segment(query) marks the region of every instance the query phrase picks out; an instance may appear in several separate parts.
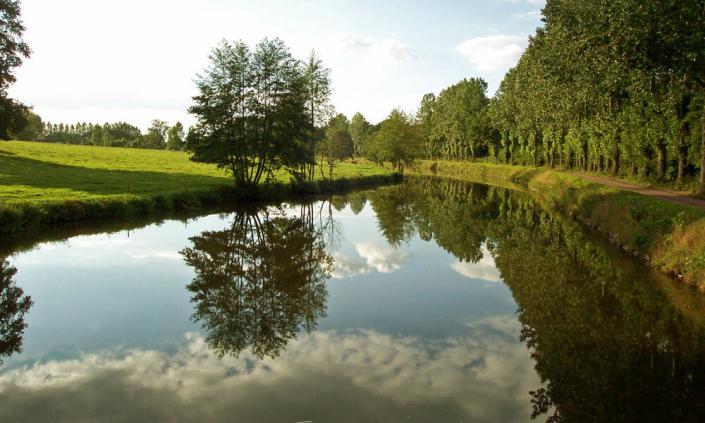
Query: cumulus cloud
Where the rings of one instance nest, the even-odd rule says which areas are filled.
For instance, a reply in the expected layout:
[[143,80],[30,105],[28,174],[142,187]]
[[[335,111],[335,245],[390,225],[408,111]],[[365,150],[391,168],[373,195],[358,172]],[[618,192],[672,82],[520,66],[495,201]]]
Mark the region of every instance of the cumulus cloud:
[[400,269],[403,265],[411,256],[398,249],[371,242],[361,242],[356,244],[356,251],[366,262],[369,267],[376,270],[381,273],[390,273]]
[[374,270],[381,273],[391,273],[401,268],[410,257],[408,254],[398,249],[372,242],[359,242],[355,244],[355,250],[359,257],[351,257],[340,252],[333,253],[335,271],[331,274],[335,278],[345,278],[368,273]]
[[416,55],[409,45],[398,39],[394,38],[375,39],[354,33],[344,33],[338,36],[337,44],[340,49],[348,52],[361,54],[363,59],[374,60],[381,60],[396,63],[403,63],[414,59]]
[[350,257],[347,255],[340,252],[336,252],[332,255],[334,260],[334,270],[331,277],[340,279],[352,277],[358,275],[367,273],[371,270],[366,261],[358,257]]
[[456,50],[481,72],[498,72],[509,68],[515,66],[528,44],[528,39],[524,37],[505,35],[493,35],[489,36],[470,38],[457,46]]
[[474,279],[492,282],[502,282],[502,278],[493,258],[485,246],[482,247],[483,258],[476,263],[463,262],[458,260],[451,264],[451,268],[461,275],[470,279]]
[[412,409],[417,421],[524,421],[531,413],[528,391],[541,386],[527,349],[516,341],[519,323],[494,329],[491,319],[473,326],[470,336],[429,341],[420,338],[391,336],[373,331],[317,332],[293,341],[278,359],[260,360],[246,353],[220,358],[209,349],[200,334],[188,334],[183,346],[172,354],[151,350],[133,350],[117,354],[108,352],[89,354],[73,359],[50,361],[0,374],[0,419],[10,421],[21,415],[24,420],[62,420],[133,421],[148,415],[154,420],[205,421],[262,420],[263,416],[272,421],[333,420],[339,421],[398,420],[406,418]]

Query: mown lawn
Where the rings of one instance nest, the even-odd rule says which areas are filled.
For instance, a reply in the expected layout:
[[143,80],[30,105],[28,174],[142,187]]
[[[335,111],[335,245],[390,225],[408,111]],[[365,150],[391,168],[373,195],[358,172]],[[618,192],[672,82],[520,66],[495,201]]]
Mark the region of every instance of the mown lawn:
[[[10,204],[20,202],[61,202],[69,200],[86,200],[117,197],[138,197],[187,191],[195,191],[232,185],[232,179],[223,171],[214,166],[191,162],[187,153],[166,151],[55,144],[32,142],[11,141],[0,143],[0,203]],[[362,161],[340,163],[334,174],[334,178],[352,178],[362,176],[386,175],[390,172],[367,161]],[[277,179],[283,183],[289,180],[288,174],[282,171],[277,174]]]

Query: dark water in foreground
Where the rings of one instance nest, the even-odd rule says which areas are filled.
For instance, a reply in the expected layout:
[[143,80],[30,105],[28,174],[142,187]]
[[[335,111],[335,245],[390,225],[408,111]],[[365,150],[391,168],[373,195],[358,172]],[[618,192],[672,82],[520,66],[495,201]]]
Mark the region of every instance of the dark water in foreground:
[[0,271],[0,421],[440,421],[519,421],[557,419],[569,421],[697,421],[705,411],[705,312],[701,298],[674,286],[573,224],[538,207],[522,193],[449,180],[411,179],[404,184],[303,205],[251,209],[181,221],[168,221],[131,231],[73,237],[63,242],[46,243],[8,258]]

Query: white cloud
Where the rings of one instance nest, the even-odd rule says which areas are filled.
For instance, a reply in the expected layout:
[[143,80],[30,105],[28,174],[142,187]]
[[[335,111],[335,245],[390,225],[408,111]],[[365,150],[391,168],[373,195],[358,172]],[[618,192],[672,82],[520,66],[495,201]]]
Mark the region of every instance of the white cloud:
[[338,278],[347,278],[362,274],[366,274],[374,270],[381,273],[391,273],[401,268],[410,257],[409,255],[398,249],[371,242],[360,242],[355,244],[355,249],[359,257],[350,257],[340,252],[333,253],[334,265],[334,271],[331,277]]
[[[373,331],[317,332],[292,341],[277,359],[260,360],[245,352],[237,358],[231,356],[219,357],[209,349],[200,335],[189,334],[184,345],[172,354],[151,350],[133,350],[121,353],[104,352],[84,355],[74,359],[50,361],[5,372],[0,375],[0,386],[4,407],[0,408],[0,419],[9,421],[19,414],[26,420],[75,420],[79,414],[82,419],[132,421],[147,413],[154,420],[206,421],[260,420],[264,412],[273,421],[297,420],[340,420],[340,410],[354,410],[355,416],[348,416],[349,421],[408,415],[409,405],[413,404],[417,420],[426,421],[524,421],[530,416],[531,406],[528,392],[541,386],[525,345],[516,342],[519,324],[494,326],[490,319],[470,326],[471,336],[428,341],[415,337],[395,337]],[[130,407],[115,408],[114,404],[129,400]]]
[[475,279],[492,282],[502,282],[501,274],[487,248],[483,246],[482,251],[484,256],[476,263],[472,263],[460,261],[458,260],[451,264],[451,268],[461,275],[470,279]]
[[376,270],[381,273],[390,273],[400,269],[406,261],[410,258],[409,255],[398,249],[371,242],[362,242],[356,244],[356,251],[362,258],[366,260],[368,266]]
[[350,257],[340,252],[336,252],[332,255],[334,260],[334,270],[331,277],[339,279],[347,278],[362,274],[366,274],[371,270],[366,261],[358,257]]
[[372,62],[370,64],[380,60],[395,63],[403,63],[414,59],[416,55],[409,45],[398,39],[394,38],[386,38],[379,40],[359,34],[353,33],[343,33],[338,36],[337,47],[342,51],[363,56],[358,59]]
[[472,38],[465,41],[455,48],[463,56],[481,72],[495,72],[504,71],[515,65],[528,45],[528,39],[524,37],[505,35],[491,35],[489,36]]

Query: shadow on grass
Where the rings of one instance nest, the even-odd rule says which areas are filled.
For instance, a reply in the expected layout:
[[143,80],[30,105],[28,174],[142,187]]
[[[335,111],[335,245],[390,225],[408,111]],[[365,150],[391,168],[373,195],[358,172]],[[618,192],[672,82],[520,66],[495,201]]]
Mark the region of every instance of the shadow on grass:
[[225,176],[221,178],[212,176],[191,174],[144,171],[97,169],[50,163],[27,158],[6,155],[0,151],[0,185],[17,185],[48,189],[68,189],[97,195],[134,194],[141,194],[209,188],[228,185],[231,180]]

